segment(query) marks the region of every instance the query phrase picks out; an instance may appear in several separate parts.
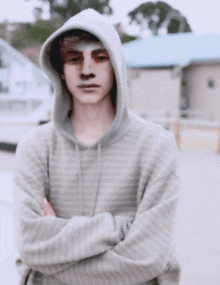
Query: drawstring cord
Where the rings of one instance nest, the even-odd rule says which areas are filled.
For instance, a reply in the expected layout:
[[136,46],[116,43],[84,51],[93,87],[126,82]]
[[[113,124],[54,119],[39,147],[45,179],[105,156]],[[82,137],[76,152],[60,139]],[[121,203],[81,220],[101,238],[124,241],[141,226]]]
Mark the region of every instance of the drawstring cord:
[[83,200],[82,185],[82,175],[81,164],[80,153],[78,144],[75,144],[75,148],[77,156],[78,166],[78,179],[80,194],[80,199],[81,213],[83,213]]
[[101,162],[101,143],[98,143],[98,147],[97,160],[98,165],[97,166],[97,174],[96,179],[95,196],[93,210],[92,215],[94,215],[95,209],[97,198],[98,193],[99,189],[100,179],[101,165],[100,160]]

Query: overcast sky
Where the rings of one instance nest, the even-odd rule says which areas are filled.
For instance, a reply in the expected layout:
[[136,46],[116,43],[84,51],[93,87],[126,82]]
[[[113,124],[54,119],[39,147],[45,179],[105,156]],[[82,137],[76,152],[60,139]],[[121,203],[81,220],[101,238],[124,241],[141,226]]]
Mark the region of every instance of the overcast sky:
[[[179,10],[187,19],[192,29],[195,34],[220,34],[220,1],[218,0],[199,1],[193,0],[168,0],[164,1],[174,8]],[[33,21],[34,17],[33,18],[32,10],[34,6],[39,6],[40,2],[36,0],[27,1],[23,0],[4,0],[0,6],[0,21],[8,20],[11,21]],[[132,10],[140,4],[149,1],[137,0],[110,0],[110,4],[114,11],[114,15],[110,21],[117,22],[122,21],[126,24],[126,14]],[[43,17],[47,17],[47,13],[45,13]]]

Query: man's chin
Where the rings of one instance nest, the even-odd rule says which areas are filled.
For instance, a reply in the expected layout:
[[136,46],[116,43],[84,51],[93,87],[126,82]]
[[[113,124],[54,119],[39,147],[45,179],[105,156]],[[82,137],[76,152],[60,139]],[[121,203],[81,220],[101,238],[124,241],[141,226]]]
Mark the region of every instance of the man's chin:
[[101,99],[100,95],[89,93],[91,94],[83,94],[78,101],[80,101],[82,103],[86,105],[93,105],[98,104],[101,100],[102,102],[102,97]]

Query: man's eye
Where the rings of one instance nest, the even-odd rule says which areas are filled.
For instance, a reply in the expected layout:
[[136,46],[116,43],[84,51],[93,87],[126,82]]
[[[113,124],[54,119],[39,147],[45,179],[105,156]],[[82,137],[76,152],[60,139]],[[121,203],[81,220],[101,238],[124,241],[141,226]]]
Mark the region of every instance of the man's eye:
[[96,59],[98,61],[105,61],[109,60],[109,56],[105,55],[99,55],[101,56],[97,56]]
[[81,57],[77,56],[67,56],[65,60],[66,64],[67,63],[77,64],[81,62]]
[[79,62],[81,59],[80,57],[74,57],[70,58],[70,62],[71,61],[75,63]]

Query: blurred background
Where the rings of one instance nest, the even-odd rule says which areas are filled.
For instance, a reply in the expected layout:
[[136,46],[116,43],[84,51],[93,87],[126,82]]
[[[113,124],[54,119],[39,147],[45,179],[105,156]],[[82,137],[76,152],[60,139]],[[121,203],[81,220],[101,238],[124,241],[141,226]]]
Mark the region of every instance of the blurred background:
[[41,70],[39,64],[39,55],[41,47],[46,38],[58,28],[70,17],[87,8],[93,8],[105,16],[115,27],[122,41],[127,69],[130,103],[131,108],[143,118],[161,125],[173,133],[179,148],[179,156],[180,198],[174,232],[177,255],[182,266],[182,273],[180,285],[220,285],[220,279],[220,206],[220,36],[220,3],[215,0],[197,2],[188,0],[151,1],[131,0],[124,1],[108,0],[8,0],[0,5],[0,284],[18,284],[18,276],[14,264],[16,254],[13,219],[14,204],[12,196],[16,146],[25,135],[39,125],[47,122],[52,119],[54,94],[49,80]]

